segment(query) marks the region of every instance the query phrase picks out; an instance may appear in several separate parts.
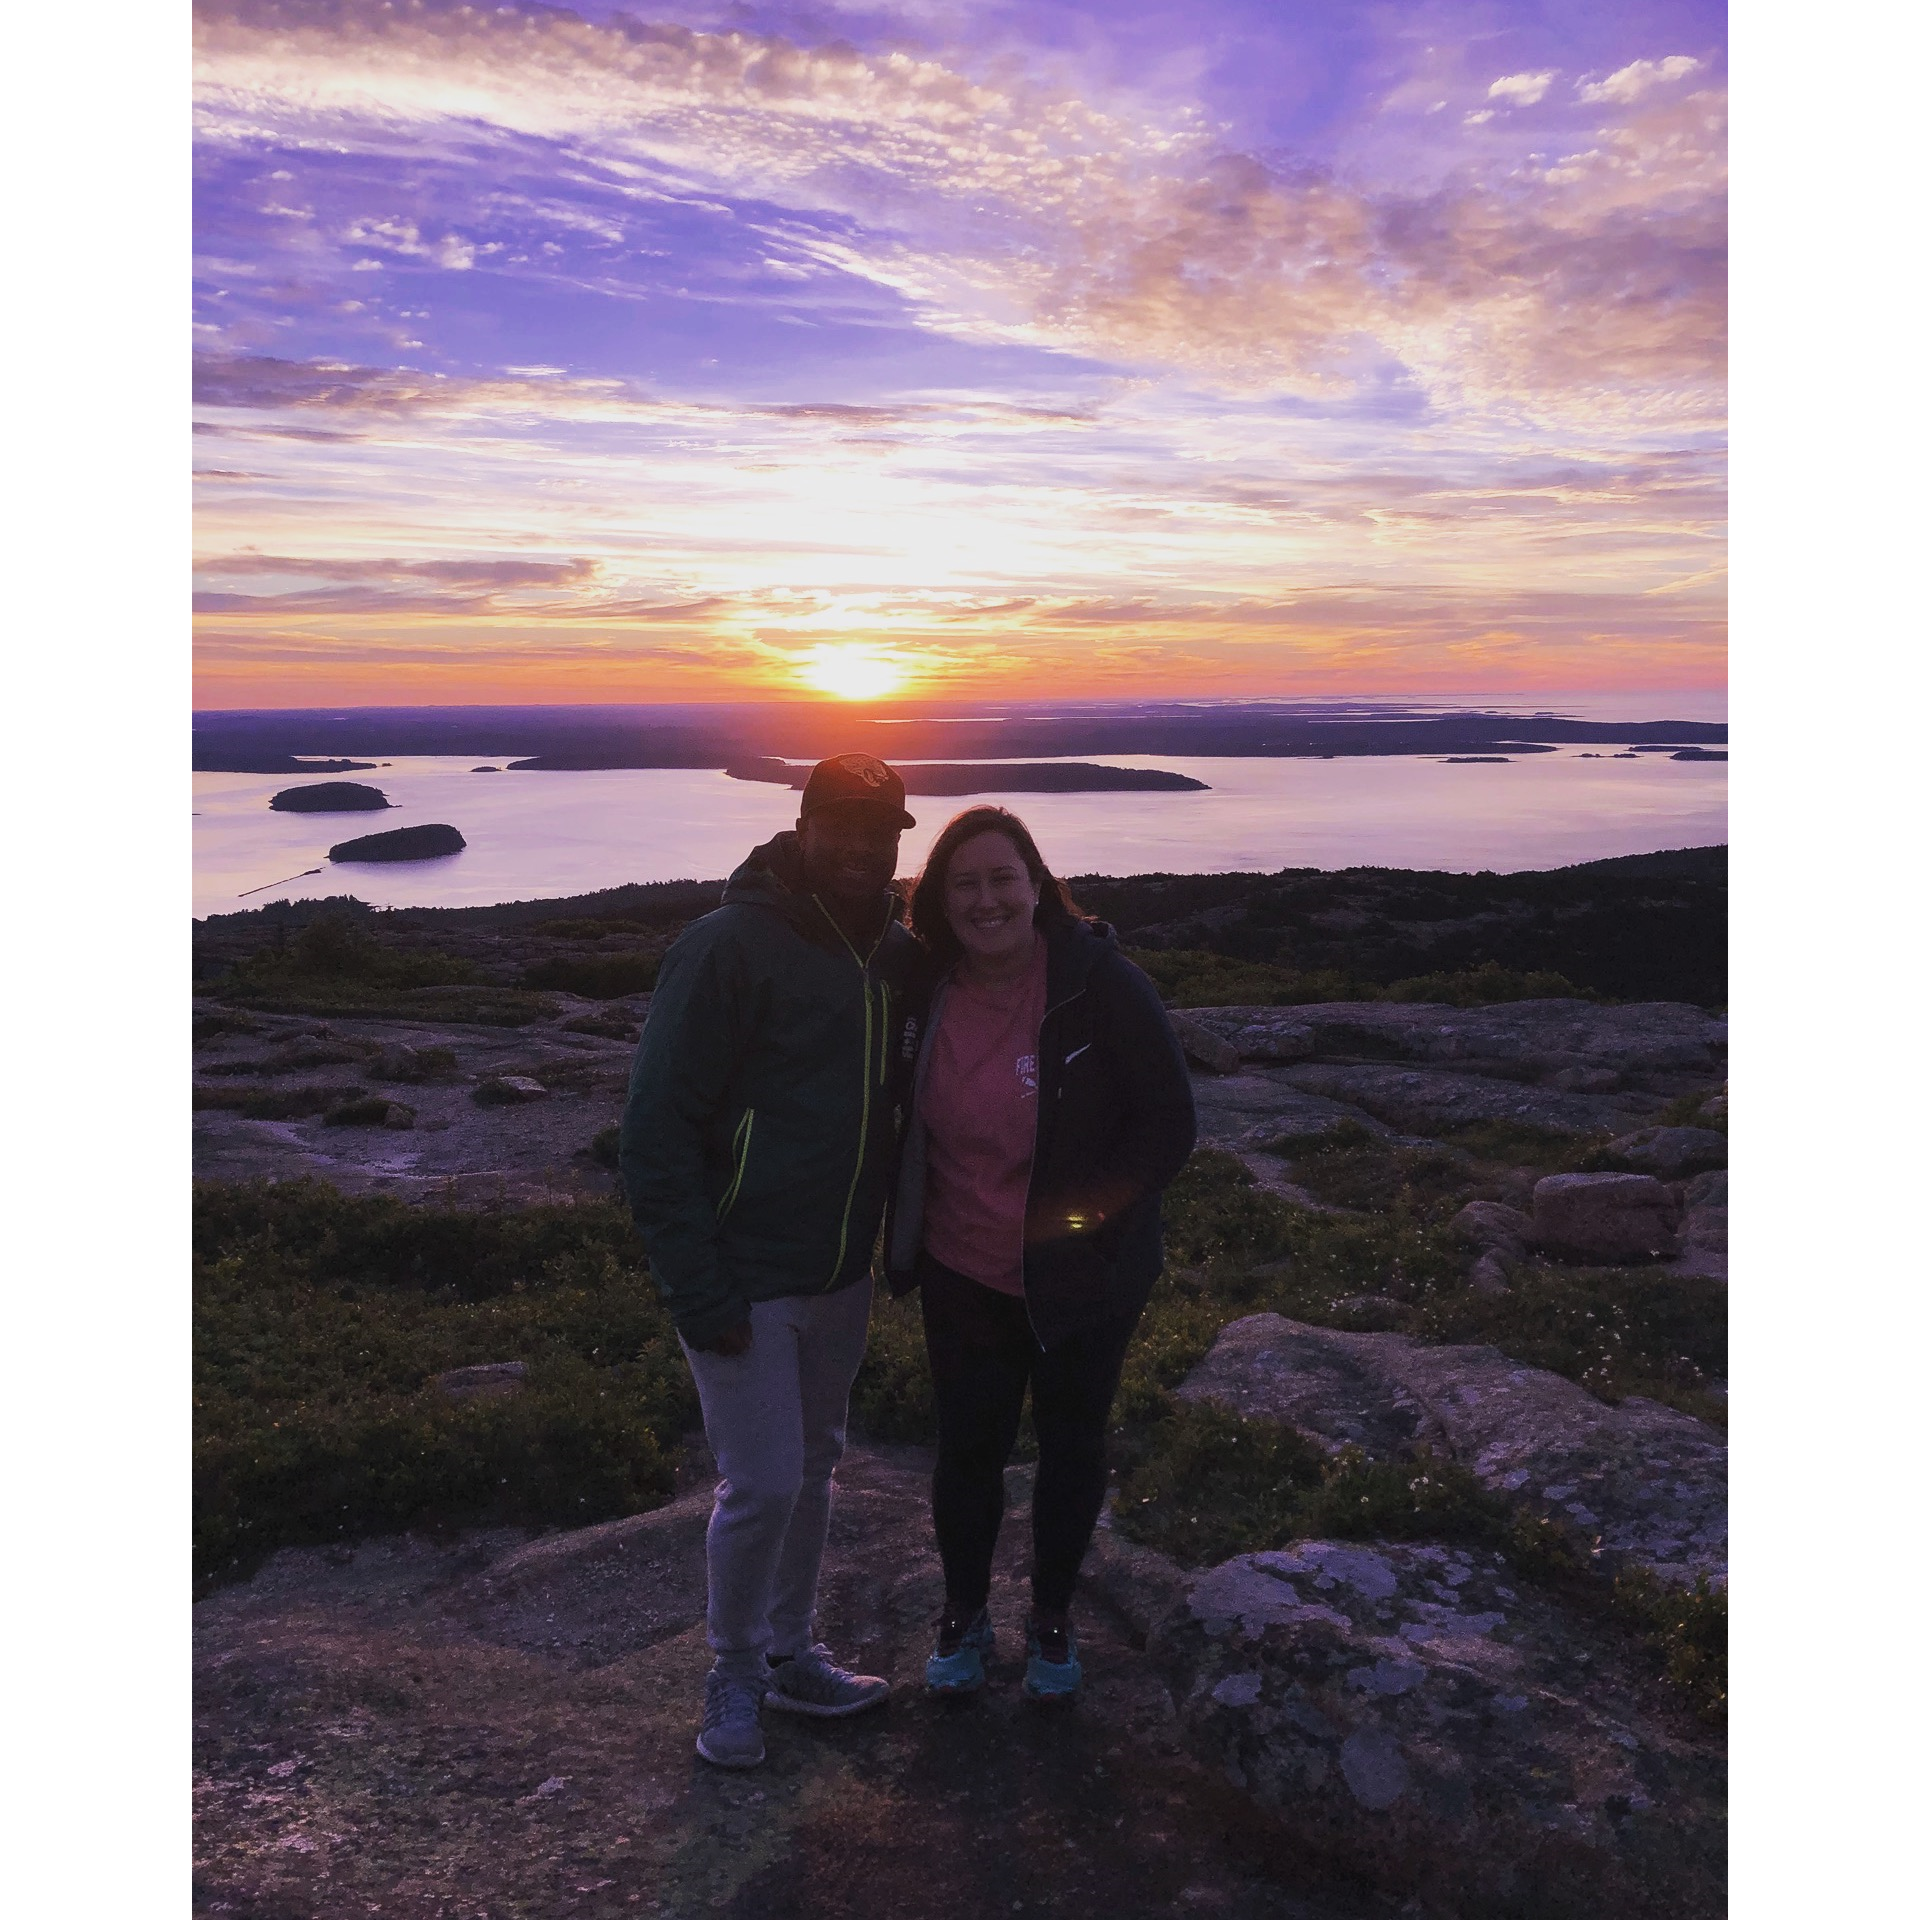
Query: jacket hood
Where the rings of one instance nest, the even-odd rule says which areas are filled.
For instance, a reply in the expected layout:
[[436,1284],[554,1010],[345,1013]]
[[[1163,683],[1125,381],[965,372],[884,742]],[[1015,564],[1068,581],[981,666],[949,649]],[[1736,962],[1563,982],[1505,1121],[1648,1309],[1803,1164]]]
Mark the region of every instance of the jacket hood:
[[787,829],[755,848],[730,875],[723,891],[722,905],[750,904],[771,908],[797,923],[804,918],[806,901],[797,832]]
[[[797,831],[788,829],[755,848],[727,879],[722,898],[722,906],[746,904],[771,909],[800,929],[817,935],[831,932],[806,886]],[[888,883],[889,918],[896,916],[903,902],[896,883]]]
[[1116,931],[1110,924],[1098,919],[1075,919],[1056,923],[1043,929],[1047,944],[1047,1006],[1053,1006],[1083,990],[1096,967],[1108,959],[1120,957],[1120,947]]

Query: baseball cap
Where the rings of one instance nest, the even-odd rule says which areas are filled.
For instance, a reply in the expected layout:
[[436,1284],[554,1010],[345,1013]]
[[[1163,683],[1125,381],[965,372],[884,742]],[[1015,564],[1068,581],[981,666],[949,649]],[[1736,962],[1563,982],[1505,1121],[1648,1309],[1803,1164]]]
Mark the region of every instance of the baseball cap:
[[822,808],[855,802],[878,806],[892,812],[901,828],[915,827],[915,818],[904,809],[905,787],[901,776],[885,762],[868,754],[850,753],[827,758],[816,765],[805,784],[800,805],[801,819]]

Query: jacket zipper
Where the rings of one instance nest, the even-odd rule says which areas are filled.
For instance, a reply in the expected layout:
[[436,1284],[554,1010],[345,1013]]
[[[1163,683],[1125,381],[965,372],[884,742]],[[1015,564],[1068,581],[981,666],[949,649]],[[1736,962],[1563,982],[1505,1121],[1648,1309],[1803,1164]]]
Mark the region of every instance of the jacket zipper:
[[[1037,1054],[1043,1040],[1046,1023],[1061,1008],[1084,996],[1086,989],[1082,987],[1054,1006],[1044,1009],[1037,1033],[1036,1044]],[[1034,1153],[1030,1163],[1025,1199],[1023,1203],[1023,1222],[1030,1207],[1033,1180],[1038,1158],[1038,1132],[1043,1109],[1037,1104]],[[1023,1247],[1023,1278],[1022,1299],[1036,1346],[1044,1353],[1046,1349],[1033,1318],[1029,1291],[1024,1281],[1024,1251]],[[1056,1089],[1056,1099],[1062,1089]]]
[[756,1109],[747,1107],[733,1137],[733,1151],[735,1166],[733,1177],[716,1210],[716,1223],[725,1219],[736,1201],[744,1178]]
[[[862,1107],[855,1166],[845,1202],[835,1264],[829,1279],[829,1288],[837,1280],[845,1261],[852,1209],[863,1173],[871,1120],[874,1039],[873,1028],[874,1003],[873,986],[869,970],[893,918],[890,907],[887,921],[869,952],[863,957],[816,894],[814,902],[860,967],[863,999]],[[884,1037],[885,985],[883,981],[883,1033]]]

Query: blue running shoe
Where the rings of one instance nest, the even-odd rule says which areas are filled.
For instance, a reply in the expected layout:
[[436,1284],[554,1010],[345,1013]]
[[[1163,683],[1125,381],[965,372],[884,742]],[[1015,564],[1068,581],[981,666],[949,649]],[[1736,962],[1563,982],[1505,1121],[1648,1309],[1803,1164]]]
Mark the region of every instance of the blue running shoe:
[[1040,1630],[1029,1620],[1027,1627],[1028,1662],[1023,1687],[1026,1697],[1040,1705],[1063,1706],[1072,1703],[1083,1681],[1083,1670],[1078,1656],[1077,1637],[1072,1628]]
[[952,1697],[976,1691],[986,1682],[985,1659],[994,1647],[995,1634],[987,1609],[983,1607],[964,1628],[950,1634],[948,1629],[955,1624],[952,1614],[943,1620],[936,1647],[926,1662],[925,1677],[929,1693]]

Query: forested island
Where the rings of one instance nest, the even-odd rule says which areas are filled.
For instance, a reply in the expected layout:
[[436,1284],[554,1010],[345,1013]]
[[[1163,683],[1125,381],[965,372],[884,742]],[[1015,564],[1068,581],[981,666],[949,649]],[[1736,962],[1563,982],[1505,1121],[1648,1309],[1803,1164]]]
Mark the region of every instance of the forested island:
[[[956,796],[985,792],[1020,793],[1132,792],[1207,791],[1206,783],[1175,772],[1068,762],[987,762],[979,763],[908,763],[897,767],[909,795]],[[812,768],[769,757],[740,762],[725,768],[729,778],[778,784],[802,790]]]

